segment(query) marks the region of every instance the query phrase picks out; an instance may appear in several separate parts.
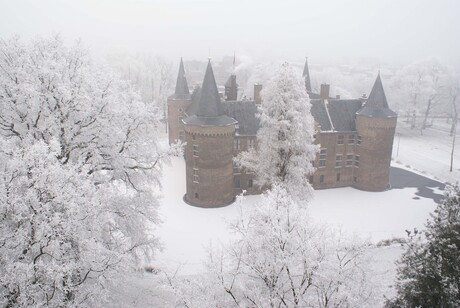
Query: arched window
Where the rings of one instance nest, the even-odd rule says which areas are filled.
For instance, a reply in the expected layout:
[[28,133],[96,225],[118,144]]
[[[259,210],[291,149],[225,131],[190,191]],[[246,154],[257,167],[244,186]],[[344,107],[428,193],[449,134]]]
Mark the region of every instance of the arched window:
[[199,194],[197,193],[195,193],[195,198],[198,199],[199,199]]

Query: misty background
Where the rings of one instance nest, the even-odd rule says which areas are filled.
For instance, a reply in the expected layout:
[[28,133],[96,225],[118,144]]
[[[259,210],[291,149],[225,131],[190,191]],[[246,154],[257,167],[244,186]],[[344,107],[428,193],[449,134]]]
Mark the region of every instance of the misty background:
[[149,0],[92,0],[68,1],[60,0],[24,1],[2,0],[0,14],[0,37],[7,37],[16,33],[24,37],[44,36],[59,32],[67,42],[80,38],[98,55],[117,50],[146,52],[176,60],[182,56],[188,60],[206,60],[209,56],[218,61],[225,55],[247,56],[260,61],[270,61],[276,59],[298,61],[308,55],[312,62],[334,64],[352,64],[358,62],[371,62],[379,65],[394,64],[400,65],[434,56],[448,65],[459,66],[460,36],[460,0],[408,0],[404,1],[390,0],[355,0],[351,1],[333,0],[276,1],[172,0],[167,1]]

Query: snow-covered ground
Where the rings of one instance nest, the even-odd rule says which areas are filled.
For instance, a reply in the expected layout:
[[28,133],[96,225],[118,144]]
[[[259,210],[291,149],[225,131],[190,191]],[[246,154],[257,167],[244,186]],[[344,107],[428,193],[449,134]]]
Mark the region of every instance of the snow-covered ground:
[[460,129],[457,129],[456,144],[454,155],[453,171],[449,172],[453,138],[449,135],[450,123],[446,123],[446,119],[437,119],[433,121],[433,126],[424,130],[422,135],[419,129],[410,129],[410,125],[399,120],[396,132],[392,154],[394,162],[407,166],[411,169],[430,176],[442,182],[447,182],[454,183],[460,180]]
[[[384,192],[366,192],[350,188],[333,189],[316,191],[310,206],[310,215],[316,222],[328,224],[349,234],[355,234],[374,243],[386,239],[407,237],[405,230],[422,229],[426,220],[436,205],[433,199],[420,196],[418,187],[409,187],[389,190]],[[163,192],[164,196],[160,211],[164,222],[158,230],[158,235],[164,244],[164,249],[157,257],[155,264],[172,272],[180,267],[180,275],[191,275],[201,272],[207,256],[208,247],[227,243],[233,236],[227,229],[227,222],[235,218],[240,210],[240,206],[236,204],[216,209],[206,209],[189,206],[182,199],[185,192],[185,165],[182,158],[174,158],[171,165],[164,168]],[[451,139],[442,123],[426,130],[422,136],[419,131],[412,131],[403,124],[399,124],[393,150],[393,166],[406,169],[421,175],[437,179],[441,182],[453,182],[460,178],[460,154],[456,154],[454,162],[455,172],[449,173]],[[395,270],[394,261],[400,256],[402,249],[397,244],[387,247],[374,247],[369,252],[374,260],[374,273],[380,280],[387,296],[391,296],[392,290],[387,287],[394,281]],[[135,303],[135,294],[152,293],[153,298],[157,298],[161,290],[153,290],[154,282],[153,276],[145,274],[133,282],[135,286],[129,293],[133,298],[132,303]],[[245,198],[241,206],[247,210],[258,200],[259,196],[250,196]],[[430,188],[435,193],[441,194],[438,188]]]
[[[331,224],[331,226],[340,228],[346,233],[355,234],[374,243],[389,238],[406,236],[405,229],[411,230],[415,227],[421,229],[435,205],[432,199],[416,197],[417,188],[395,189],[383,192],[366,192],[350,188],[341,188],[316,191],[310,206],[311,217],[317,222]],[[164,171],[164,198],[162,203],[161,212],[164,222],[159,231],[159,236],[165,244],[164,250],[159,256],[157,261],[171,268],[181,267],[181,273],[188,274],[199,272],[207,255],[207,248],[211,245],[218,245],[226,242],[233,236],[227,229],[227,222],[237,216],[240,210],[239,205],[235,204],[222,208],[214,209],[206,209],[189,206],[182,199],[185,192],[185,164],[183,158],[174,158],[171,166],[167,166]],[[253,207],[259,196],[247,196],[243,202],[242,207]]]

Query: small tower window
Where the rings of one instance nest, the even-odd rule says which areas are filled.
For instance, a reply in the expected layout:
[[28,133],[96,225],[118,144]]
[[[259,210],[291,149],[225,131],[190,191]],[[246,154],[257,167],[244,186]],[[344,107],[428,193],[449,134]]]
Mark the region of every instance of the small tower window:
[[362,139],[360,135],[358,135],[357,138],[356,144],[359,145],[361,145],[362,141]]
[[193,182],[195,183],[199,183],[199,179],[198,170],[197,168],[193,168],[192,174],[193,176]]
[[320,178],[320,183],[323,183],[324,181],[324,175],[321,175]]
[[182,141],[184,141],[185,137],[185,132],[182,130],[180,130],[179,133],[179,139]]
[[198,149],[198,145],[193,145],[193,156],[198,157],[198,153],[199,153]]
[[341,177],[340,173],[337,173],[336,176],[336,181],[339,182],[340,181],[340,177]]
[[355,157],[355,164],[354,162],[355,167],[359,167],[360,163],[360,157],[361,156],[357,155]]
[[343,145],[344,143],[344,135],[338,135],[337,144],[339,145]]
[[195,193],[195,199],[199,199],[199,194],[197,193]]

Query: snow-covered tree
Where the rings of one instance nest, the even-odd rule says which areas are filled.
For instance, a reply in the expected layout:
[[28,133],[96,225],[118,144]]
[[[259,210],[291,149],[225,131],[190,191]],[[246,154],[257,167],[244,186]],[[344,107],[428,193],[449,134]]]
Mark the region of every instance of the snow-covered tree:
[[257,147],[247,152],[243,152],[236,159],[237,164],[249,171],[255,173],[258,184],[262,186],[275,184],[282,185],[286,188],[290,195],[299,200],[307,200],[312,190],[307,177],[315,171],[312,164],[319,146],[313,144],[314,126],[314,121],[310,112],[311,104],[300,73],[296,72],[288,63],[284,63],[271,81],[262,91],[262,104],[260,108],[260,128],[257,134]]
[[121,281],[124,272],[132,269],[147,258],[152,258],[159,245],[152,231],[158,220],[156,208],[161,161],[169,156],[171,150],[161,147],[155,137],[159,117],[156,109],[143,103],[128,82],[119,81],[107,67],[92,63],[85,49],[80,44],[68,49],[58,37],[39,39],[26,44],[16,37],[0,42],[0,306],[93,306],[106,298],[109,285]]
[[417,231],[409,238],[406,249],[398,263],[398,268],[396,285],[397,297],[387,302],[387,307],[460,307],[460,193],[459,186],[449,188],[444,200],[439,204],[426,225],[426,230],[422,232]]
[[212,250],[207,267],[209,271],[203,276],[199,277],[179,279],[171,283],[176,295],[174,305],[193,307],[373,307],[378,299],[369,276],[369,260],[365,257],[366,245],[356,240],[346,240],[333,230],[315,224],[308,218],[307,209],[297,204],[285,189],[279,185],[274,185],[253,208],[245,210],[239,218],[230,225],[231,229],[239,238],[221,250]]

